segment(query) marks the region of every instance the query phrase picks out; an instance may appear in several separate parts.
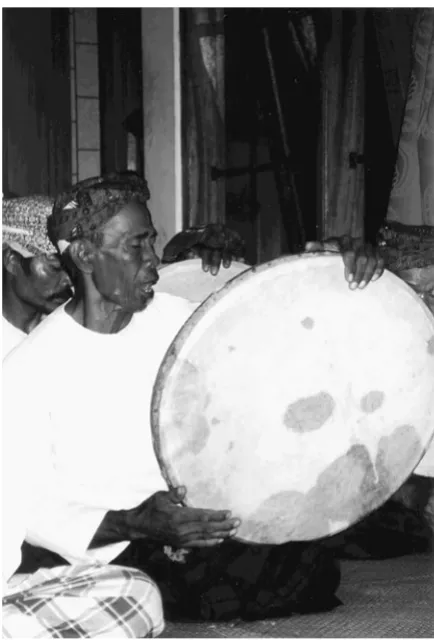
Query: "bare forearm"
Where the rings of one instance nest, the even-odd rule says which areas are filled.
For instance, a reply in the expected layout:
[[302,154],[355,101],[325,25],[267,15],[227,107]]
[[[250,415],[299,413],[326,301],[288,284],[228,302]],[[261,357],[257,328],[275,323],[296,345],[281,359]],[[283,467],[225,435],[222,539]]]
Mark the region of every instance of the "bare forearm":
[[198,244],[203,233],[204,228],[189,228],[177,234],[168,242],[163,251],[162,264],[166,264],[175,262],[185,258],[184,256],[196,245]]

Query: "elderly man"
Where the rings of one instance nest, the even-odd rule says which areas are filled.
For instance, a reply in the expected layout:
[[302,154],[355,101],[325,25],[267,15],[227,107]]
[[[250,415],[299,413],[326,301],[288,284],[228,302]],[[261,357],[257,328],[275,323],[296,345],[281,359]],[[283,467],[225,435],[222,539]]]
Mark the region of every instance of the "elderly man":
[[[3,257],[3,320],[2,324],[3,346],[2,356],[3,358],[33,330],[46,315],[50,313],[72,296],[69,277],[62,267],[56,250],[48,238],[46,222],[52,211],[53,201],[50,197],[36,195],[31,197],[3,199],[2,209]],[[204,271],[210,271],[213,276],[218,272],[221,262],[225,268],[229,266],[233,257],[241,257],[244,251],[242,241],[236,233],[222,226],[211,225],[197,229],[189,229],[175,236],[167,245],[164,252],[163,263],[169,263],[192,256],[201,257]],[[96,177],[78,183],[76,189],[96,182]],[[128,183],[131,176],[138,176],[131,173],[126,173],[118,176]]]
[[[137,178],[127,183],[121,180],[100,180],[58,198],[49,223],[50,233],[72,278],[75,290],[74,298],[51,314],[4,363],[3,431],[13,434],[18,426],[26,428],[40,438],[32,455],[40,468],[31,488],[35,497],[27,530],[27,540],[54,552],[70,562],[112,562],[137,566],[158,582],[168,617],[211,620],[228,619],[238,616],[251,619],[330,609],[339,603],[334,594],[339,583],[339,570],[332,553],[318,544],[287,543],[281,546],[251,546],[233,540],[240,522],[228,512],[182,507],[185,490],[181,488],[168,491],[154,454],[149,419],[150,399],[158,368],[172,340],[195,308],[188,302],[165,293],[154,294],[152,288],[158,278],[158,260],[154,251],[155,231],[146,203],[146,185]],[[350,251],[344,258],[347,278],[362,286],[380,275],[382,268],[375,255]]]
[[56,250],[49,240],[46,232],[47,220],[52,211],[53,200],[48,197],[37,195],[29,197],[9,199],[3,199],[2,206],[3,273],[2,282],[3,291],[2,296],[3,315],[2,326],[3,348],[3,358],[33,330],[45,315],[50,313],[71,297],[70,280],[62,268]]

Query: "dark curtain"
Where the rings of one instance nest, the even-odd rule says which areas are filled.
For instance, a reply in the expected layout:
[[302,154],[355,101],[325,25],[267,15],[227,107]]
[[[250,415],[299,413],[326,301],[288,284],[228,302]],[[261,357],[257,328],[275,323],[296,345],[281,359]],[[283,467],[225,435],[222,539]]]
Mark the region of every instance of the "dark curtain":
[[427,226],[434,227],[434,9],[422,9],[417,12],[413,32],[410,81],[405,96],[405,105],[399,141],[398,154],[387,216],[387,220],[410,226]]
[[3,9],[3,194],[23,196],[33,193],[55,195],[69,186],[71,182],[71,124],[69,58],[69,9],[26,9]]
[[381,9],[373,11],[375,33],[386,94],[390,125],[395,148],[398,144],[404,111],[411,66],[411,43],[412,29],[415,16],[415,11],[411,9]]
[[194,226],[225,221],[225,180],[214,181],[212,177],[212,168],[224,169],[226,164],[224,113],[225,94],[224,89],[224,9],[203,9],[181,9],[182,33],[183,113],[182,121],[183,139],[184,188],[184,199],[185,225]]
[[[130,8],[126,9],[105,9],[98,9],[99,67],[101,131],[101,156],[102,172],[134,170],[141,174],[143,170],[143,121],[142,98],[142,60],[141,37],[141,9]],[[131,145],[135,146],[135,151],[131,151]]]
[[319,10],[259,9],[225,9],[225,61],[227,160],[226,223],[240,233],[246,241],[248,261],[252,263],[270,260],[303,245],[302,238],[314,239],[316,235],[316,192],[315,185],[317,144],[320,110],[319,77],[317,59],[323,30],[318,28],[323,12]]
[[321,236],[325,238],[334,236],[349,235],[356,237],[364,237],[365,192],[363,159],[364,151],[365,111],[364,68],[364,42],[365,14],[364,10],[332,9],[330,13],[330,31],[323,53],[321,66],[322,86],[322,125],[320,139],[320,153],[321,229]]

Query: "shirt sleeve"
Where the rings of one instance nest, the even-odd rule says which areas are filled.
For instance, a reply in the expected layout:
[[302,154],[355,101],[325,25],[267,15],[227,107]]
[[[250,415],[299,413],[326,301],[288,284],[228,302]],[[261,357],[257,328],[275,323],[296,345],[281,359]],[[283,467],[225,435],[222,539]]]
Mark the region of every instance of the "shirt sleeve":
[[[3,403],[2,408],[3,436],[9,439],[6,444],[13,439],[15,444],[18,436],[21,443],[21,455],[18,462],[14,463],[15,475],[21,481],[20,489],[25,489],[26,499],[26,508],[22,507],[18,495],[16,499],[16,512],[25,515],[20,517],[24,521],[26,540],[35,545],[49,549],[70,561],[89,560],[88,550],[90,542],[109,508],[93,507],[74,501],[73,492],[60,479],[55,469],[53,443],[50,439],[50,415],[48,405],[44,403],[49,395],[49,383],[43,369],[26,369],[28,360],[22,361],[22,353],[19,349],[3,363],[3,378],[2,387]],[[99,554],[97,558],[103,561],[111,559],[109,546],[105,558],[104,549],[99,549],[91,554]],[[9,489],[10,495],[14,496],[14,489]],[[118,551],[122,551],[127,544],[123,544]]]

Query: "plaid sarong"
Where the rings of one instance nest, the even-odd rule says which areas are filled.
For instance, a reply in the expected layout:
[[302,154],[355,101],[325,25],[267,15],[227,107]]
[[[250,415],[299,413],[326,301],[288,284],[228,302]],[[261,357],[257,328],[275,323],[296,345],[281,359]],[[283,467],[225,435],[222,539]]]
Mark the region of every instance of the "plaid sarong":
[[8,594],[3,597],[3,638],[93,638],[98,637],[129,638],[155,637],[163,633],[164,623],[161,596],[155,583],[144,573],[125,567],[97,564],[78,564],[38,570],[35,574],[27,575],[17,586],[13,586],[14,578],[10,581]]

